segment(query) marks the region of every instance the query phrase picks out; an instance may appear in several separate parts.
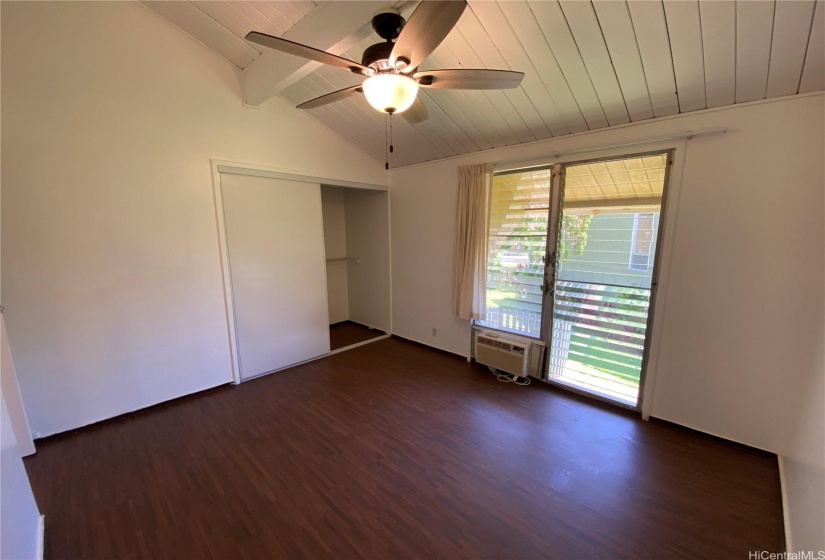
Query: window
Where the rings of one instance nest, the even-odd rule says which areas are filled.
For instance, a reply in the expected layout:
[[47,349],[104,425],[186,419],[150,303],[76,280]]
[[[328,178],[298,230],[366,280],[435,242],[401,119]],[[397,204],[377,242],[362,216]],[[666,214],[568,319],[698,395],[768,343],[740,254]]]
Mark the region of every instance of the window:
[[647,272],[650,269],[655,230],[655,213],[637,213],[634,217],[634,224],[632,236],[629,266],[631,270]]
[[487,271],[486,314],[482,324],[492,327],[538,337],[540,331],[542,298],[541,288],[544,274],[544,257],[546,249],[552,169],[550,168],[495,174],[492,188]]

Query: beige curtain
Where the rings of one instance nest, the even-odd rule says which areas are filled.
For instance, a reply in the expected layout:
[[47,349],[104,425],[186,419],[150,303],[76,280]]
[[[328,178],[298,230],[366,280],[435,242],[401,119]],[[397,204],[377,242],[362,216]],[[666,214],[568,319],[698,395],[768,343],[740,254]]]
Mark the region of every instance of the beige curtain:
[[462,166],[458,168],[459,181],[457,199],[454,265],[453,306],[454,314],[463,319],[483,319],[485,314],[486,286],[486,262],[488,242],[489,204],[493,173],[493,163]]

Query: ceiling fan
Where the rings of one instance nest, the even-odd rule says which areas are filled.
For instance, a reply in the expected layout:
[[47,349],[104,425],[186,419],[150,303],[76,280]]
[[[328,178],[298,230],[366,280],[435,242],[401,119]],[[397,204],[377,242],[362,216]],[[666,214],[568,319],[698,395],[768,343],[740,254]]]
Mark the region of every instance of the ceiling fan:
[[258,32],[246,34],[246,40],[276,50],[347,70],[366,77],[362,84],[335,91],[298,105],[299,109],[310,109],[344,99],[358,92],[362,92],[372,107],[389,115],[400,113],[412,125],[428,119],[427,107],[417,96],[419,87],[449,89],[505,89],[519,87],[524,73],[506,70],[474,69],[451,69],[418,71],[418,67],[441,43],[456,24],[467,5],[465,1],[421,1],[407,22],[396,10],[384,10],[374,16],[371,23],[376,33],[386,41],[368,47],[363,53],[361,63],[304,45]]

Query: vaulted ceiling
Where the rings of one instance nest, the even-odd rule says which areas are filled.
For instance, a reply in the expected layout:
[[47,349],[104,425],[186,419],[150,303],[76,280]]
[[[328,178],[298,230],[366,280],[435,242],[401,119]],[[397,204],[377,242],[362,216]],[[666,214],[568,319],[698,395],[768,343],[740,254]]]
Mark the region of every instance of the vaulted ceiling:
[[[420,90],[431,118],[415,126],[393,117],[393,167],[664,116],[825,89],[825,7],[822,0],[658,1],[622,0],[502,1],[470,1],[458,24],[421,68],[491,68],[519,70],[526,74],[518,89],[495,91]],[[369,30],[369,16],[384,4],[359,2],[263,1],[233,1],[225,2],[144,2],[147,6],[243,70],[245,94],[257,104],[276,93],[293,105],[360,82],[360,77],[342,70],[301,61],[244,41],[243,35],[254,30],[299,41],[360,61],[364,48],[382,40]],[[385,156],[385,116],[371,108],[360,95],[308,111],[309,115],[383,162]],[[394,2],[407,16],[416,5],[412,2]]]
[[241,69],[245,68],[267,49],[244,40],[246,33],[254,30],[280,37],[313,10],[319,4],[310,0],[302,1],[237,1],[147,1],[142,3]]

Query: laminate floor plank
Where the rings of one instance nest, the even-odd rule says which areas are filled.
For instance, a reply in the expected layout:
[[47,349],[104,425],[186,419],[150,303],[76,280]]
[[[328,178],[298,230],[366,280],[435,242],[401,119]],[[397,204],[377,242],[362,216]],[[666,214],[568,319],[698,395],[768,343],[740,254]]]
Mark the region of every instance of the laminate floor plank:
[[539,384],[523,387],[498,382],[485,368],[399,339],[387,339],[234,386],[228,386],[38,442],[36,455],[25,460],[39,507],[46,516],[46,558],[245,558],[445,558],[525,559],[530,558],[746,558],[749,550],[781,551],[784,543],[776,458],[660,422],[648,422]]
[[330,325],[330,332],[331,350],[339,349],[385,335],[387,333],[350,321],[346,321]]

